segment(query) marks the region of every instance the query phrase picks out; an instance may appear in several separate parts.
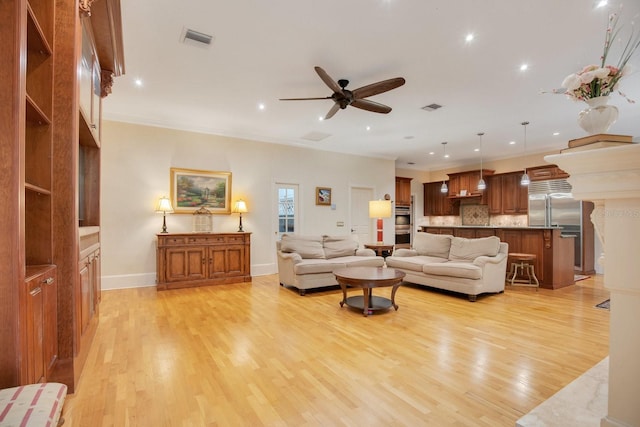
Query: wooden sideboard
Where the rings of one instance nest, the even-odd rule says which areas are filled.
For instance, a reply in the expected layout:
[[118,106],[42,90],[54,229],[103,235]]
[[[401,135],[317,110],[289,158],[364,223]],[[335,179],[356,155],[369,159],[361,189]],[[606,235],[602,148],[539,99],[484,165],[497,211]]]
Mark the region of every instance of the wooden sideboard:
[[157,290],[163,290],[190,287],[247,282],[251,282],[250,263],[250,233],[237,232],[237,233],[163,233],[157,234]]
[[541,287],[549,289],[557,289],[574,284],[574,237],[563,237],[561,228],[515,227],[489,227],[447,226],[421,226],[421,231],[437,234],[450,234],[457,237],[474,238],[497,236],[500,240],[509,244],[509,253],[528,253],[536,255],[535,271]]

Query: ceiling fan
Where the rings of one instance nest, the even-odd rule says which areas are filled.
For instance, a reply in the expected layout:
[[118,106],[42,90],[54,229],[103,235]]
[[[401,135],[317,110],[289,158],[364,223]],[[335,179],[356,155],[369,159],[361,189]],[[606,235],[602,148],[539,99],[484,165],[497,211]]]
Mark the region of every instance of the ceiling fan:
[[300,98],[281,98],[280,101],[315,100],[332,99],[335,103],[324,118],[326,120],[334,116],[339,109],[344,109],[350,105],[357,108],[373,112],[386,114],[390,112],[392,108],[383,104],[364,99],[371,96],[386,92],[401,86],[405,84],[405,79],[401,77],[394,78],[367,85],[351,91],[344,88],[349,84],[349,80],[343,79],[336,81],[327,74],[325,70],[316,65],[315,70],[323,81],[333,92],[332,96],[324,97]]

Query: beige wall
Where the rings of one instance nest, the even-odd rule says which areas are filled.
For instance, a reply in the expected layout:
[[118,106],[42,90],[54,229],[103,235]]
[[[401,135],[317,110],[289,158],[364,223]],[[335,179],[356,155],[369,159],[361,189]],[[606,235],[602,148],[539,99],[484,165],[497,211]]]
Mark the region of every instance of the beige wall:
[[[154,212],[158,198],[169,193],[169,172],[171,167],[217,171],[230,171],[232,175],[232,199],[242,198],[247,201],[249,213],[243,215],[243,229],[252,233],[252,275],[276,273],[274,244],[275,200],[274,182],[297,183],[300,189],[300,232],[304,234],[348,234],[350,229],[350,187],[357,186],[372,188],[376,198],[395,191],[395,169],[393,160],[371,158],[190,132],[116,122],[105,121],[103,125],[101,185],[101,234],[103,289],[150,285],[155,284],[155,234],[161,231],[162,217]],[[168,214],[167,219],[168,232],[191,232],[192,215]],[[235,232],[238,227],[238,215],[214,215],[214,232]],[[332,188],[332,199],[336,209],[315,205],[315,190],[317,186]],[[393,228],[393,218],[385,221],[385,229]],[[392,233],[385,233],[385,239],[393,240]],[[336,226],[339,221],[345,222],[343,227]]]

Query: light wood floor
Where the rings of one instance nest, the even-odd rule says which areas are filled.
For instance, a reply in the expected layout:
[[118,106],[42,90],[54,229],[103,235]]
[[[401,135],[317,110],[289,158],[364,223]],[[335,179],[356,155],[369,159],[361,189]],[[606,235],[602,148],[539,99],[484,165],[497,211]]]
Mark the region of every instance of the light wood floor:
[[[69,426],[438,426],[513,426],[516,420],[608,355],[609,311],[593,307],[609,297],[599,276],[556,291],[508,287],[504,294],[486,296],[471,304],[465,297],[415,287],[401,287],[395,297],[400,309],[364,318],[361,313],[339,306],[339,289],[298,296],[297,291],[280,287],[276,276],[255,277],[252,283],[156,292],[155,287],[103,292],[99,328],[75,395],[67,397],[63,414]],[[389,296],[390,287],[376,291],[377,295]]]

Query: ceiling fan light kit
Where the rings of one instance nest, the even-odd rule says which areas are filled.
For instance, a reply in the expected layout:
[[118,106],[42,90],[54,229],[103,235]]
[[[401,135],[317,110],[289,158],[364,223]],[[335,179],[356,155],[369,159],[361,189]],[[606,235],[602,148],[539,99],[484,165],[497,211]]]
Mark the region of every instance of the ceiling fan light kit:
[[368,111],[385,114],[389,113],[392,109],[391,107],[366,99],[365,98],[386,92],[401,86],[405,84],[405,79],[401,77],[394,78],[370,84],[351,91],[345,88],[349,84],[349,80],[344,79],[334,80],[325,70],[316,65],[315,70],[321,79],[333,92],[332,96],[324,97],[300,98],[281,98],[280,101],[315,100],[331,99],[335,103],[324,118],[324,120],[328,120],[336,114],[338,110],[351,106]]

